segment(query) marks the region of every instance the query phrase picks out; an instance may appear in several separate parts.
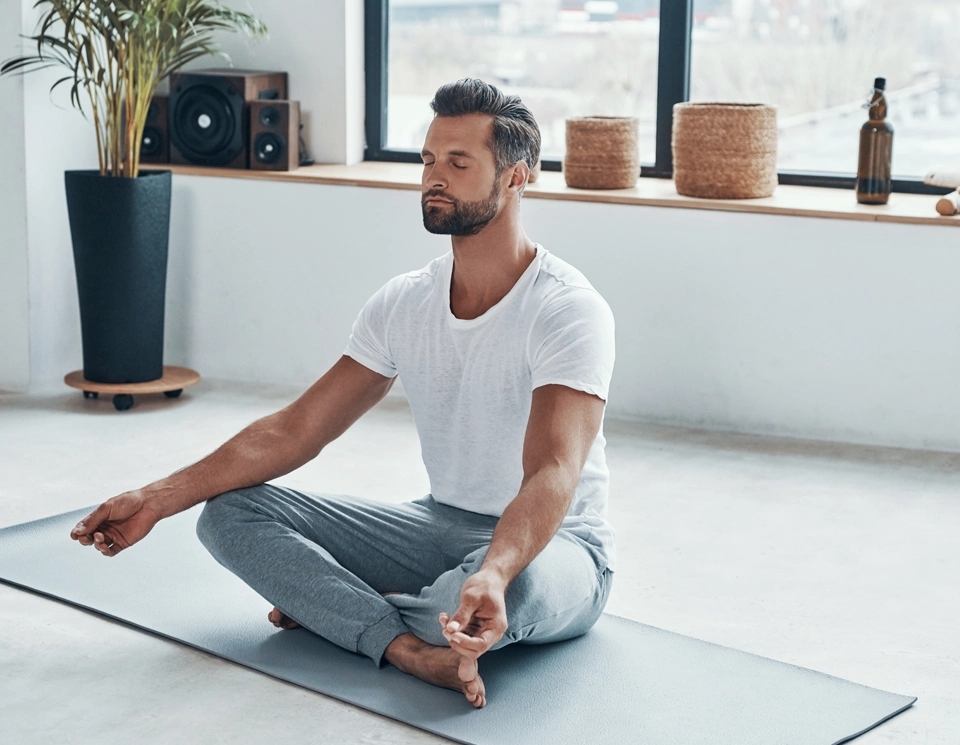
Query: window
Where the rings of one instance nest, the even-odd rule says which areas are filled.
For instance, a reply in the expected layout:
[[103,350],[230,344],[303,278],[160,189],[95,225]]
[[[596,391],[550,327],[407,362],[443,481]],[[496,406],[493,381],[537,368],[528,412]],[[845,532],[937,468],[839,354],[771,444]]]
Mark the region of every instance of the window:
[[655,154],[658,17],[659,0],[523,0],[514,3],[495,0],[462,0],[442,3],[438,0],[388,0],[387,121],[385,149],[419,150],[433,115],[428,103],[439,86],[463,77],[479,77],[510,93],[520,95],[537,119],[542,139],[542,159],[561,159],[565,146],[565,118],[597,113],[638,117],[641,160],[653,163]]
[[858,131],[867,116],[862,106],[876,77],[886,77],[889,120],[894,129],[893,175],[921,177],[933,168],[960,163],[960,2],[955,0],[694,0],[690,100],[761,101],[778,105],[778,159],[780,169],[854,173],[857,167]]
[[894,146],[894,190],[941,193],[945,190],[923,185],[920,177],[930,169],[960,161],[960,72],[960,47],[954,40],[960,21],[959,0],[649,0],[366,0],[367,159],[420,162],[419,151],[433,115],[428,103],[439,85],[469,76],[488,80],[505,92],[521,96],[541,125],[543,170],[561,170],[567,117],[590,115],[638,116],[642,176],[672,176],[670,140],[673,104],[687,100],[761,101],[778,104],[780,182],[852,188],[858,148],[858,132],[867,112],[861,108],[875,76],[887,77]]

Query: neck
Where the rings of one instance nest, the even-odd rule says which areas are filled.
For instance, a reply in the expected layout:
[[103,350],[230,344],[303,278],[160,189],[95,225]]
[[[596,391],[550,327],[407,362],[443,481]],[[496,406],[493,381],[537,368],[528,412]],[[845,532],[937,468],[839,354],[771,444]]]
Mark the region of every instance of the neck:
[[536,246],[525,234],[518,220],[500,219],[506,217],[502,214],[495,218],[476,236],[452,236],[452,246],[454,262],[450,293],[450,308],[457,318],[471,319],[481,315],[498,302],[507,294],[536,256]]

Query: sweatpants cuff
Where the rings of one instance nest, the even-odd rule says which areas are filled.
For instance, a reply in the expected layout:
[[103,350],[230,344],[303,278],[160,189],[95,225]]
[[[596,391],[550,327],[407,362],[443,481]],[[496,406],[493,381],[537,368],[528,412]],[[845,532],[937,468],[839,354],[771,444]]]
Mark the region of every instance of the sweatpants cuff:
[[361,635],[357,644],[357,651],[371,658],[381,668],[386,662],[383,657],[387,647],[399,635],[410,632],[410,630],[403,622],[398,611],[395,610],[367,629]]

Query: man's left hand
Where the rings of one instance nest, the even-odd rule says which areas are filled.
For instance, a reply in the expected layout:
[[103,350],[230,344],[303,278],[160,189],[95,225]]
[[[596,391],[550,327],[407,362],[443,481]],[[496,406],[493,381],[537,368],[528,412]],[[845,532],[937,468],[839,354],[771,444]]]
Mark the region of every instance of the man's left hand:
[[476,659],[500,640],[508,627],[504,597],[506,585],[498,575],[482,569],[465,581],[461,590],[459,607],[452,617],[445,613],[438,615],[444,636],[452,648],[465,657]]

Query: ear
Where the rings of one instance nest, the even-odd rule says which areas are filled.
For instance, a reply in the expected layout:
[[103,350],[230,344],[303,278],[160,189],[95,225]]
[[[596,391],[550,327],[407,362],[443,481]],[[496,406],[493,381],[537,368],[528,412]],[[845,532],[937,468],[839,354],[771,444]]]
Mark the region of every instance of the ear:
[[525,160],[521,160],[512,167],[508,188],[516,188],[519,194],[522,192],[528,182],[531,171]]

